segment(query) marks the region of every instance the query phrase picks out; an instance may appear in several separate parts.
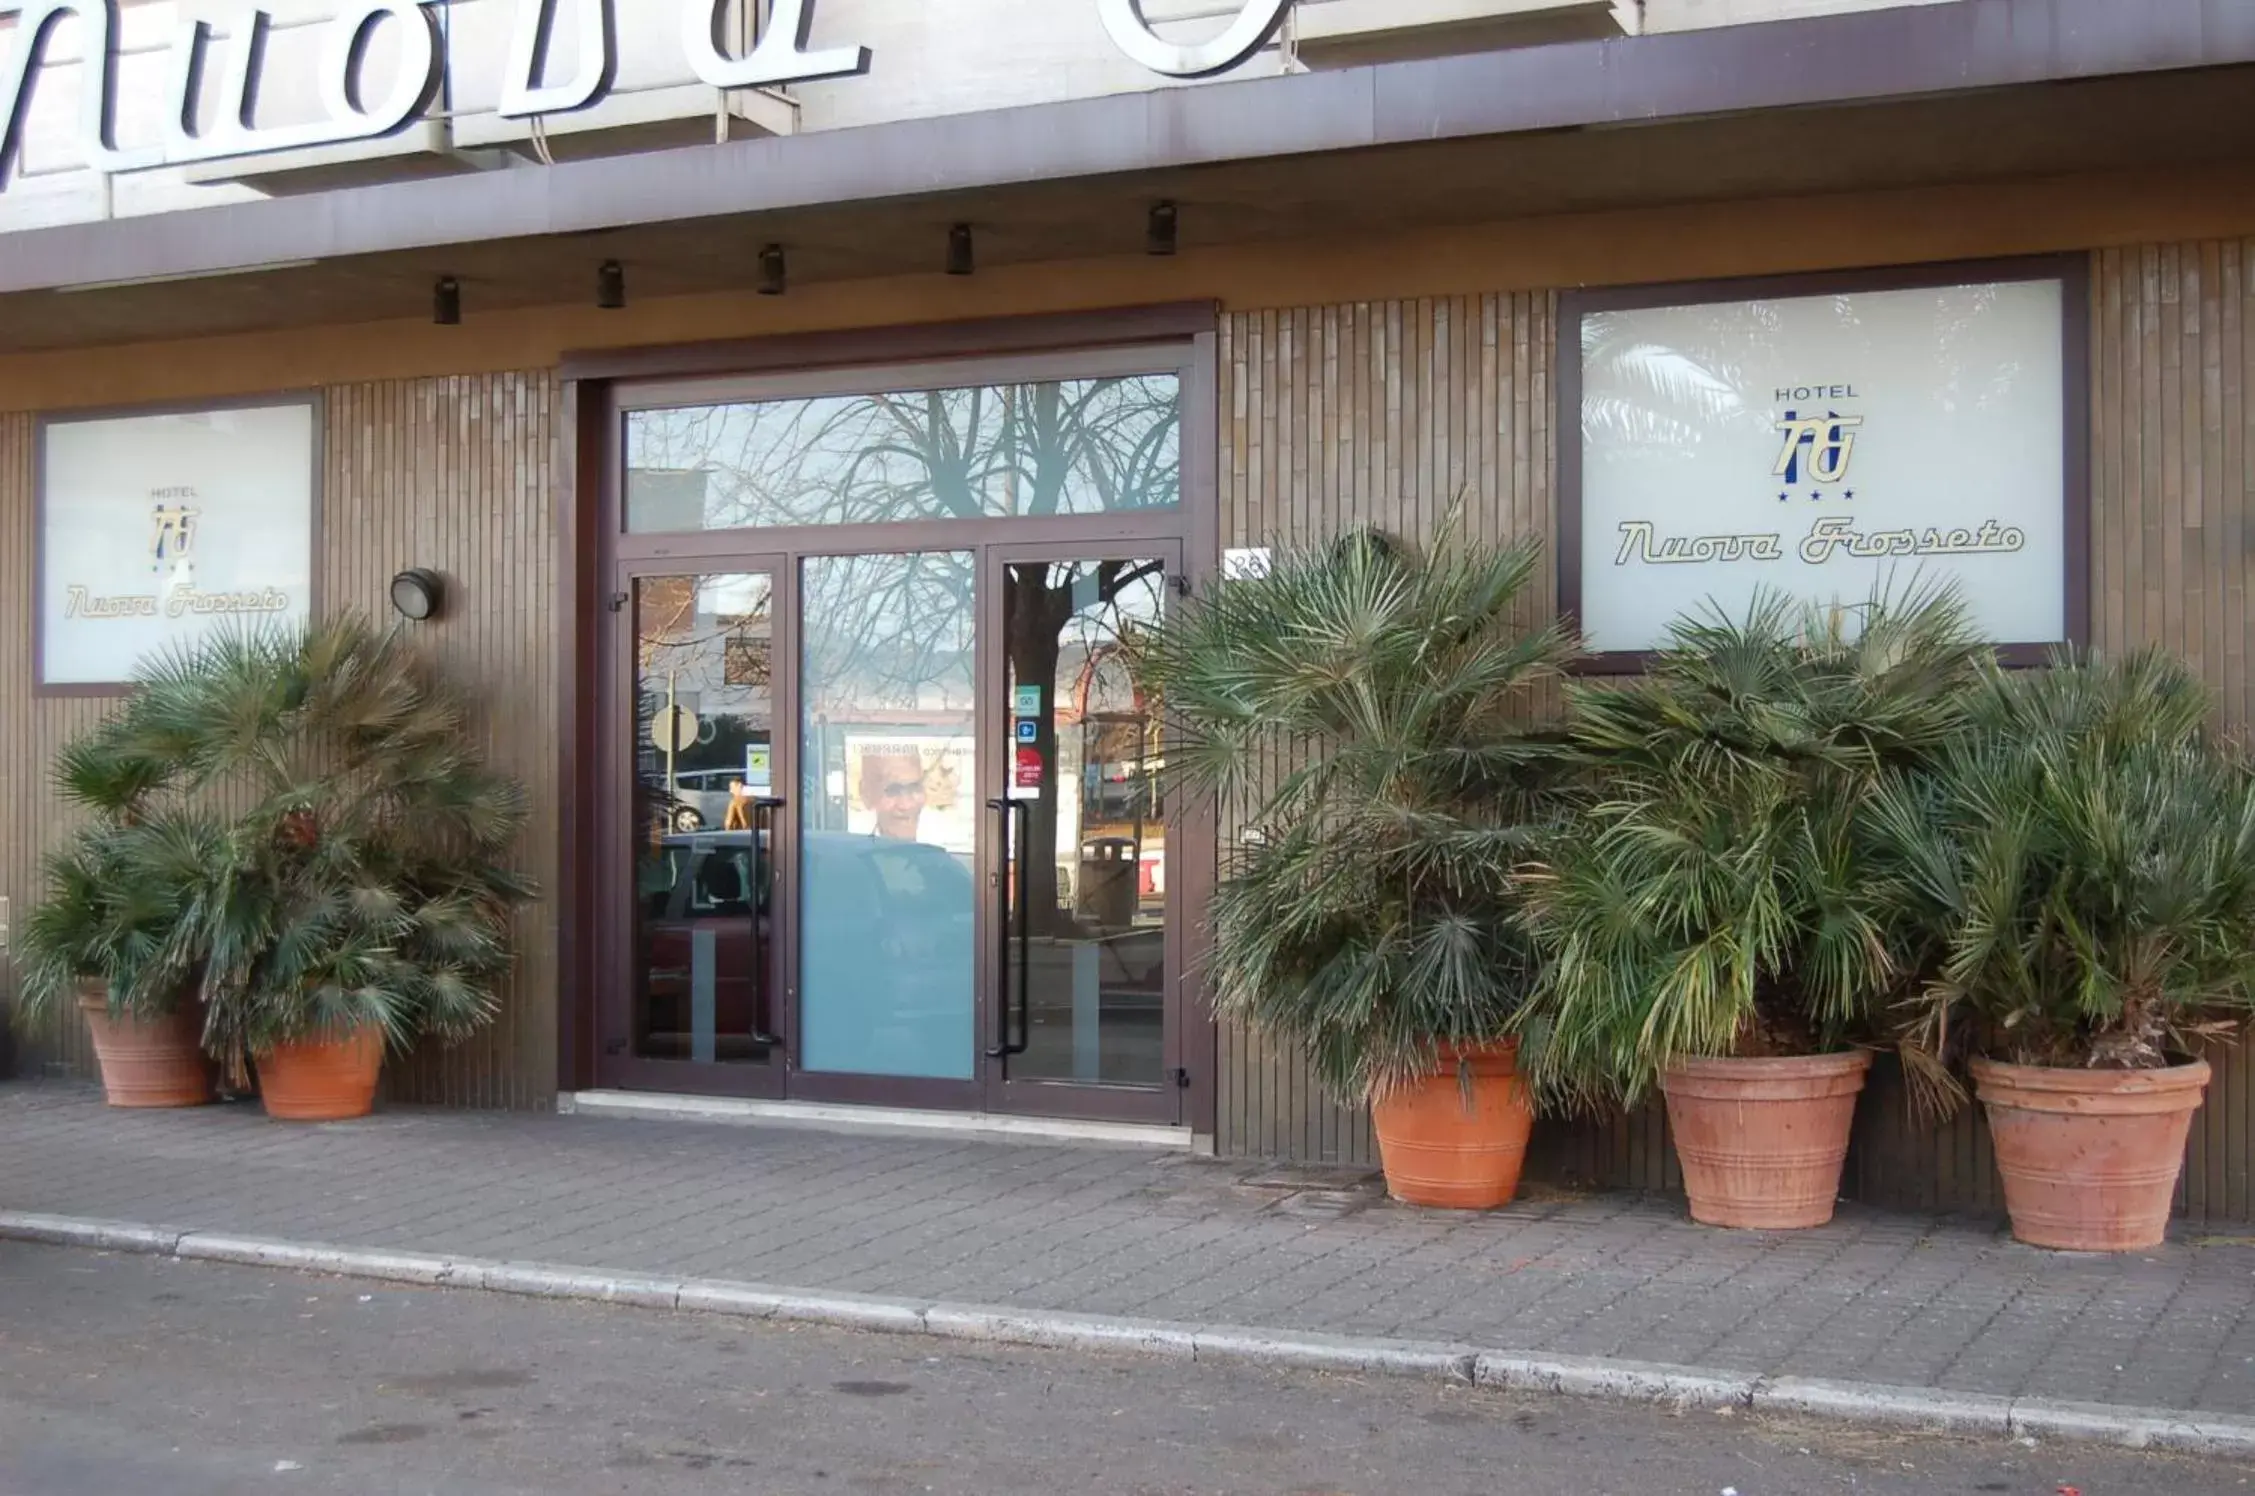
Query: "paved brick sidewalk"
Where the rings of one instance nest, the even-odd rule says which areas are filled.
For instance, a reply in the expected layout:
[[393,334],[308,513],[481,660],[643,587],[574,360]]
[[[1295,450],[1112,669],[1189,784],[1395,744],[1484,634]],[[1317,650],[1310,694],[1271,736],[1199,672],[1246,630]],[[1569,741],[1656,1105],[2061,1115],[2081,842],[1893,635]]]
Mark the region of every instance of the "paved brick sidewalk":
[[2255,1238],[2187,1237],[2156,1253],[2111,1260],[2022,1249],[1990,1226],[1845,1208],[1833,1227],[1807,1234],[1738,1234],[1695,1228],[1669,1203],[1624,1196],[1538,1198],[1483,1216],[1419,1211],[1387,1203],[1372,1181],[1121,1149],[571,1117],[396,1110],[359,1124],[287,1128],[243,1106],[163,1113],[110,1112],[86,1087],[0,1085],[0,1208],[321,1242],[1174,1321],[1475,1343],[1499,1349],[2243,1415],[2255,1412]]

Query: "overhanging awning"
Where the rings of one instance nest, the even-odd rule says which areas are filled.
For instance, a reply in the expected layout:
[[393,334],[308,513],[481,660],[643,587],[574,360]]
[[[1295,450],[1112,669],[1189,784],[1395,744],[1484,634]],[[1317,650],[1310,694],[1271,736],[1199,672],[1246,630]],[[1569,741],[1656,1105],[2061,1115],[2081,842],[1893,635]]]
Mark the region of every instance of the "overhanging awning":
[[2255,158],[2255,4],[2212,0],[1959,0],[1829,17],[1552,46],[1142,93],[381,186],[0,236],[0,352],[421,315],[435,275],[459,275],[480,309],[582,300],[597,259],[629,259],[637,297],[748,286],[758,243],[789,243],[794,284],[934,269],[946,223],[978,223],[981,265],[1136,251],[1150,199],[1180,200],[1186,247],[1409,228],[1608,208]]

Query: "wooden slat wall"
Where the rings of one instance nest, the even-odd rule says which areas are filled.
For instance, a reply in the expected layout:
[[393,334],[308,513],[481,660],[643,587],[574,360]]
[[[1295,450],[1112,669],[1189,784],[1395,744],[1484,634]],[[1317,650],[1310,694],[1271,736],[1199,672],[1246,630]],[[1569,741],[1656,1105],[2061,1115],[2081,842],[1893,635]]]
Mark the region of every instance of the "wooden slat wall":
[[[1468,531],[1482,538],[1549,534],[1553,528],[1550,378],[1553,302],[1546,294],[1499,295],[1243,313],[1223,318],[1219,355],[1221,544],[1283,546],[1316,541],[1362,524],[1409,536],[1429,535],[1454,501],[1462,501]],[[1221,1032],[1217,1145],[1225,1153],[1363,1164],[1375,1159],[1365,1119],[1359,1110],[1332,1105],[1313,1086],[1300,1059],[1229,1025]],[[1539,606],[1554,606],[1546,579]]]
[[[1371,521],[1414,534],[1427,530],[1451,494],[1463,492],[1480,534],[1552,533],[1551,302],[1522,295],[1236,314],[1224,320],[1221,355],[1223,544],[1291,544]],[[2224,722],[2237,731],[2251,727],[2249,583],[2255,568],[2255,239],[2142,246],[2095,255],[2092,281],[2093,635],[2103,649],[2161,644],[2193,662],[2218,694]],[[2001,1208],[1985,1127],[1971,1110],[1939,1132],[1907,1115],[1892,1064],[1882,1062],[1862,1110],[1846,1188],[1858,1198],[1895,1207],[1993,1212]],[[1228,1028],[1221,1035],[1219,1146],[1226,1152],[1362,1164],[1373,1158],[1363,1118],[1320,1100],[1297,1058]],[[2219,1050],[2210,1098],[2196,1124],[2179,1205],[2196,1219],[2255,1220],[2255,1056]],[[1673,1189],[1680,1184],[1661,1116],[1653,1110],[1602,1124],[1544,1124],[1530,1166],[1549,1177],[1620,1188]]]
[[[557,882],[555,800],[557,722],[552,471],[558,384],[546,371],[339,386],[325,391],[324,480],[317,574],[322,606],[389,617],[388,580],[407,565],[431,566],[445,575],[450,589],[443,618],[421,627],[440,661],[477,698],[483,746],[494,761],[526,782],[535,807],[522,864],[547,887]],[[541,903],[519,921],[519,967],[496,1027],[457,1050],[421,1054],[387,1067],[387,1093],[398,1099],[484,1107],[531,1106],[549,1102],[555,1090],[555,926],[550,908]],[[45,767],[60,744],[100,716],[105,703],[31,699],[31,592],[23,587],[0,601],[0,778],[9,827],[0,841],[0,888],[20,911],[36,891],[36,859],[68,827],[47,787]],[[30,555],[33,419],[0,414],[0,556]],[[57,1033],[40,1036],[37,1058],[85,1068],[82,1027],[73,1014]]]

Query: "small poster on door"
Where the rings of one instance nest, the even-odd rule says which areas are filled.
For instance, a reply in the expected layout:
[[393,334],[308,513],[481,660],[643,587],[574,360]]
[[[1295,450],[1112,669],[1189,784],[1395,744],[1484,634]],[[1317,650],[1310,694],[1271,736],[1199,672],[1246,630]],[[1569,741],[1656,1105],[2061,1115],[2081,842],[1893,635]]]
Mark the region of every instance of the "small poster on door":
[[856,734],[846,738],[849,831],[886,838],[925,842],[967,857],[975,851],[978,831],[975,799],[967,790],[975,758],[975,743],[969,737]]

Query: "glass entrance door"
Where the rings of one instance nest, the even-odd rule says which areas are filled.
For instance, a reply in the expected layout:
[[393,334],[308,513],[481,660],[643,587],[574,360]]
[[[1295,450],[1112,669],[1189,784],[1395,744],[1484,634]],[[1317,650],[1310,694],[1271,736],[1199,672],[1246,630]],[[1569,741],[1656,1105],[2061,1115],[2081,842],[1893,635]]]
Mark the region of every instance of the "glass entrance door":
[[598,1077],[606,1085],[749,1094],[780,1094],[786,1039],[776,977],[785,903],[775,875],[790,745],[778,742],[780,581],[787,574],[774,559],[707,561],[696,572],[625,569],[614,597],[619,620],[614,680],[620,683],[611,746],[628,789],[624,817],[613,817],[611,867],[623,873],[627,926],[609,965],[615,977],[599,1013]]
[[1162,618],[1182,567],[1176,546],[1145,544],[1126,554],[1066,555],[1000,548],[994,558],[997,603],[988,720],[1000,730],[999,792],[989,801],[996,853],[988,1087],[991,1105],[1009,1109],[1173,1122],[1180,1120],[1179,958],[1167,810],[1157,785],[1164,754],[1160,708],[1136,664],[1136,640]]

